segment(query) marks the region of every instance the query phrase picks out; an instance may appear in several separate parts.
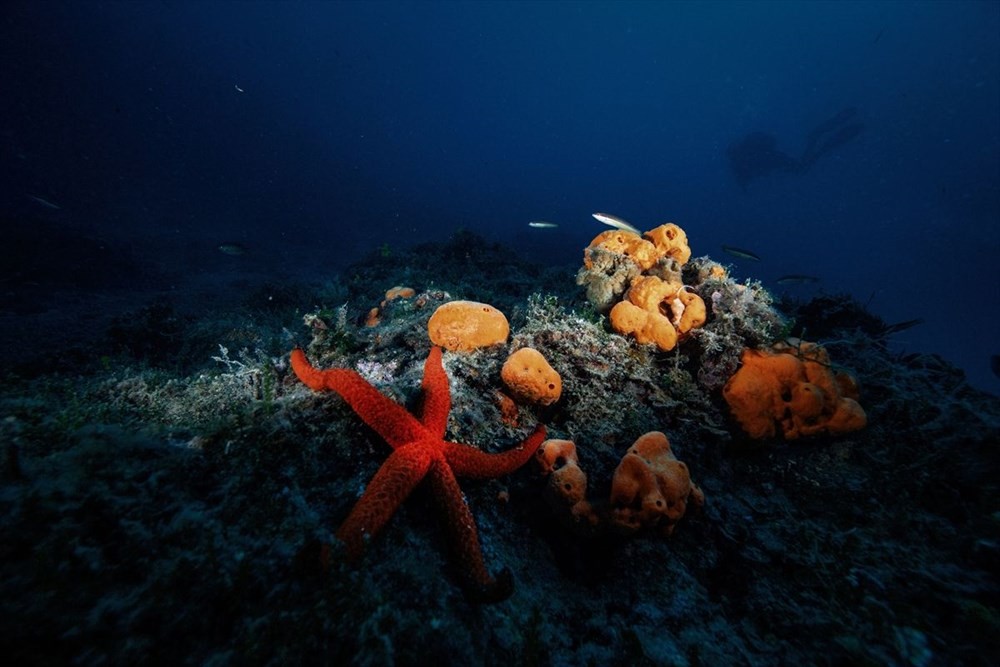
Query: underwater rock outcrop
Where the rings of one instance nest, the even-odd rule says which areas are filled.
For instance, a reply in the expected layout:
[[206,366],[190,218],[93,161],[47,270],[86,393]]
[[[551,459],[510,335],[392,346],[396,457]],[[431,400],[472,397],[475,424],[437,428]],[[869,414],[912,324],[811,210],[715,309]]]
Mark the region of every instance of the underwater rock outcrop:
[[[1000,650],[997,588],[1000,400],[966,384],[962,372],[937,355],[888,349],[881,320],[848,297],[823,296],[790,310],[754,281],[737,281],[709,258],[690,258],[682,267],[683,283],[705,301],[707,320],[668,354],[612,332],[583,302],[571,277],[577,267],[524,268],[514,248],[495,249],[449,265],[452,244],[393,249],[391,261],[376,255],[358,266],[354,293],[338,282],[287,286],[267,309],[202,310],[198,320],[178,314],[168,357],[181,365],[167,371],[98,343],[71,349],[50,328],[47,344],[18,346],[20,354],[49,349],[28,371],[10,371],[0,389],[3,492],[0,496],[2,650],[12,664],[254,663],[259,664],[644,664],[813,664],[986,665]],[[332,542],[328,521],[347,517],[382,464],[387,445],[339,399],[306,391],[288,366],[287,350],[307,304],[318,309],[305,318],[309,357],[317,366],[353,368],[391,400],[420,415],[428,316],[453,294],[489,302],[510,315],[509,343],[443,356],[452,399],[445,437],[500,454],[543,415],[552,435],[580,445],[546,447],[547,480],[519,472],[461,484],[474,513],[484,560],[517,572],[517,592],[500,605],[472,609],[455,584],[464,567],[442,551],[448,531],[431,488],[415,490],[374,540],[366,540],[364,567],[351,567],[336,542],[329,572],[316,573],[314,544]],[[737,372],[744,349],[763,349],[804,329],[858,379],[868,427],[799,446],[776,440],[751,448],[735,422],[727,424],[722,388]],[[664,431],[708,500],[698,513],[693,488],[670,539],[630,539],[610,527],[612,477],[635,434]],[[509,403],[514,419],[505,423],[496,400],[501,367],[513,348],[539,349],[562,378],[562,397],[548,406]],[[386,302],[378,327],[363,327],[364,314],[392,284],[434,285],[413,297]],[[93,361],[68,373],[51,362],[70,353]],[[193,343],[207,338],[231,347],[218,358]],[[161,332],[153,321],[128,331],[134,341]],[[653,536],[671,521],[663,517],[646,530]]]

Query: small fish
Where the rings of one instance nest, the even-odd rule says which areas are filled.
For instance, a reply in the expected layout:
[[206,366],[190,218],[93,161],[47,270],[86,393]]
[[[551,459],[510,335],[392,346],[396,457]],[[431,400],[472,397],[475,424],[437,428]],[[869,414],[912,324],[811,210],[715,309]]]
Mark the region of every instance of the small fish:
[[234,84],[236,92],[243,93],[245,92],[238,84]]
[[819,278],[815,276],[798,274],[790,274],[779,277],[775,282],[779,285],[796,285],[816,283],[820,282]]
[[47,208],[54,210],[61,210],[61,206],[40,197],[28,194],[27,197],[37,203]]
[[610,214],[598,212],[592,214],[594,218],[604,224],[615,228],[634,233],[641,236],[642,232],[638,229],[626,221],[616,216]]
[[224,243],[218,246],[218,250],[224,254],[232,256],[242,256],[247,253],[247,249],[243,245],[236,243]]
[[528,223],[529,227],[542,229],[557,228],[559,224],[545,221],[532,221]]
[[726,253],[735,257],[753,261],[760,261],[760,257],[751,251],[728,245],[722,245],[722,250]]

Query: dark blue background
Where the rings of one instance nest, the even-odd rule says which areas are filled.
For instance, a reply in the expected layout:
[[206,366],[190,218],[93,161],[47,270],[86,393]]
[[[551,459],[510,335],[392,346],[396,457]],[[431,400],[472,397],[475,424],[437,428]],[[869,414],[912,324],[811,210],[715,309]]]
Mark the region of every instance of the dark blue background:
[[[927,323],[896,336],[907,349],[938,352],[962,365],[976,384],[996,391],[1000,383],[989,371],[989,355],[1000,352],[1000,268],[1000,4],[992,2],[893,2],[832,3],[141,3],[6,3],[0,13],[0,205],[5,213],[45,215],[67,225],[83,225],[126,242],[145,261],[181,267],[191,275],[251,271],[264,275],[331,274],[371,249],[446,238],[457,228],[472,229],[537,260],[574,264],[600,226],[589,213],[609,210],[646,230],[670,219],[687,230],[694,252],[736,263],[735,275],[772,281],[786,272],[818,275],[821,285],[784,288],[802,297],[821,290],[852,293],[888,322],[920,317]],[[725,147],[750,131],[770,131],[790,154],[800,151],[809,129],[846,106],[856,106],[866,127],[860,137],[825,156],[806,174],[771,174],[741,189],[729,169]],[[752,248],[764,261],[748,265],[720,254],[721,243]],[[223,241],[239,241],[251,250],[245,258],[224,257],[214,249]],[[536,218],[560,223],[554,231],[527,228]],[[28,194],[59,203],[61,211],[43,210]]]

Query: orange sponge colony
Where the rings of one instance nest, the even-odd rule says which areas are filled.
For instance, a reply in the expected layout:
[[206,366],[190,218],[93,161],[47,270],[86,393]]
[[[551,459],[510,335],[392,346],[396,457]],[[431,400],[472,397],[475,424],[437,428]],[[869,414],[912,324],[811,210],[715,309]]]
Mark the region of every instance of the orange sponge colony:
[[539,351],[529,347],[524,347],[512,353],[501,368],[501,378],[514,397],[523,402],[549,405],[557,401],[561,394],[561,378]]
[[471,301],[452,301],[441,305],[432,315],[428,322],[428,333],[432,343],[451,351],[466,351],[506,342],[509,332],[509,323],[503,313],[488,304]]
[[535,455],[543,475],[549,476],[547,498],[559,516],[570,520],[574,529],[589,534],[609,527],[621,534],[632,534],[643,528],[654,528],[668,537],[686,512],[690,502],[699,508],[705,504],[704,494],[691,480],[687,466],[675,457],[666,436],[662,432],[654,431],[641,436],[626,453],[613,475],[609,508],[600,502],[596,507],[586,500],[587,477],[579,465],[575,443],[568,440],[549,439],[542,443]]
[[[653,243],[630,231],[618,230],[610,230],[601,233],[593,239],[588,248],[601,248],[617,254],[625,255],[637,264],[643,272],[650,269],[661,256]],[[586,267],[590,268],[591,264],[590,253],[585,252],[584,261]]]
[[[588,250],[592,248],[602,248],[609,251],[627,256],[638,265],[643,272],[647,271],[663,258],[668,257],[680,264],[686,263],[690,257],[691,253],[686,234],[680,227],[672,223],[666,223],[654,229],[646,232],[641,237],[633,232],[622,230],[609,230],[597,235],[588,246]],[[585,251],[584,264],[586,268],[591,268],[590,253]]]
[[836,434],[862,429],[867,423],[866,414],[858,402],[857,388],[853,378],[845,373],[833,373],[827,351],[817,344],[794,340],[787,343],[780,343],[767,350],[744,350],[741,368],[732,376],[723,389],[723,394],[733,416],[748,436],[755,439],[773,437],[779,433],[787,440],[818,434]]
[[610,327],[618,333],[633,336],[640,344],[654,344],[662,351],[671,350],[692,329],[702,326],[707,318],[707,309],[702,298],[685,287],[681,279],[681,267],[690,259],[691,253],[686,233],[676,224],[666,223],[641,235],[621,230],[606,231],[596,237],[584,252],[584,265],[577,277],[578,284],[587,285],[587,297],[599,312],[608,312]]
[[611,494],[611,522],[616,529],[625,534],[633,533],[644,527],[653,527],[668,535],[672,533],[677,523],[685,514],[690,501],[698,507],[703,506],[705,498],[703,493],[691,480],[687,465],[675,458],[667,438],[662,432],[654,431],[641,436],[626,453],[613,475]]

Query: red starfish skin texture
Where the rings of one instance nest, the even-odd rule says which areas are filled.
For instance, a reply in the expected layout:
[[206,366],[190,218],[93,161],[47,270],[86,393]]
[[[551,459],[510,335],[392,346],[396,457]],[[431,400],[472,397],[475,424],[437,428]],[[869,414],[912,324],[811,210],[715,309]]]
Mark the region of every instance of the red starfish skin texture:
[[512,591],[512,578],[506,569],[494,580],[483,561],[476,525],[456,477],[493,478],[512,473],[528,461],[545,438],[545,428],[541,425],[519,446],[498,454],[487,453],[469,445],[444,441],[451,402],[449,380],[443,368],[441,347],[431,348],[424,366],[422,406],[418,418],[381,393],[354,371],[346,369],[318,370],[311,365],[300,348],[291,352],[291,367],[302,382],[315,391],[333,390],[344,399],[366,424],[378,433],[394,450],[369,482],[364,493],[335,534],[344,544],[348,560],[357,560],[363,554],[365,543],[380,531],[411,492],[425,478],[429,479],[435,500],[443,512],[446,526],[470,599],[487,602],[505,599]]

